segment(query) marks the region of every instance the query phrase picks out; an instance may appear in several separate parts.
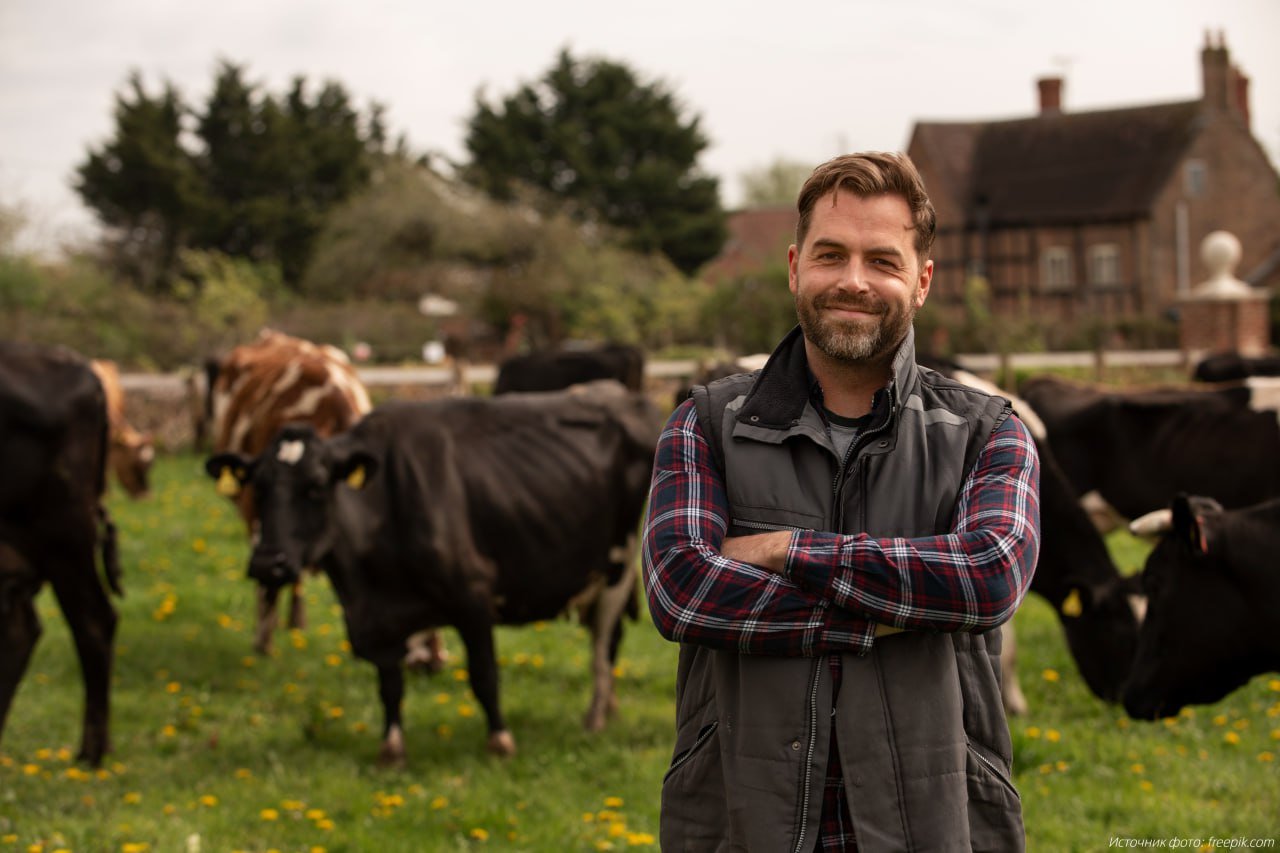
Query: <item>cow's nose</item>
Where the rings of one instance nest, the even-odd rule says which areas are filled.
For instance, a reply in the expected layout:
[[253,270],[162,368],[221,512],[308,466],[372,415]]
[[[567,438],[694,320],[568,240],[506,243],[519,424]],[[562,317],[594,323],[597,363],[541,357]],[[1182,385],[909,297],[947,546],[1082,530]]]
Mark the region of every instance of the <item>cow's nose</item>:
[[267,586],[282,586],[290,581],[290,573],[287,559],[281,551],[268,554],[260,553],[254,553],[249,565],[249,577]]

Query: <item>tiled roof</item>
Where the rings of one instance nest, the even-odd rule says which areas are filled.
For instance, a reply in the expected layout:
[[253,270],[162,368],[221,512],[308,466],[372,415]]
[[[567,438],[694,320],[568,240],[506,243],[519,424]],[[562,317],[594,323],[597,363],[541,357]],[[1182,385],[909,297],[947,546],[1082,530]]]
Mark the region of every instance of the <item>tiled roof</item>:
[[759,272],[773,265],[785,264],[787,248],[793,240],[797,219],[795,205],[777,205],[738,211],[730,214],[727,221],[728,237],[719,255],[707,264],[701,275],[708,281],[730,278],[750,272]]
[[1048,113],[1025,119],[980,123],[921,123],[916,126],[917,143],[927,148],[945,186],[972,217],[984,201],[992,224],[1039,224],[1134,217],[1146,213],[1201,125],[1203,113],[1199,100],[1169,104],[1079,113]]

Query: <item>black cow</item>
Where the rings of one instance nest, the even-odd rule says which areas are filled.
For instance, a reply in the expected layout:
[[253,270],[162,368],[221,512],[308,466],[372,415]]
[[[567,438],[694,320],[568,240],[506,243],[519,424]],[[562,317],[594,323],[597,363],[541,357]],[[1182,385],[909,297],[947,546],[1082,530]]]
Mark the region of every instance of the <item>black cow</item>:
[[1212,495],[1227,507],[1244,507],[1280,494],[1280,425],[1274,410],[1256,411],[1250,408],[1254,390],[1247,386],[1199,390],[1161,389],[1118,392],[1044,376],[1028,379],[1019,391],[1044,422],[1050,446],[1079,496],[1094,490],[1124,517],[1132,519],[1166,506],[1179,492]]
[[1212,498],[1177,496],[1154,528],[1147,517],[1133,524],[1141,532],[1158,531],[1164,533],[1149,555],[1142,576],[1149,604],[1129,682],[1124,691],[1124,707],[1131,717],[1147,720],[1176,715],[1185,705],[1217,702],[1258,674],[1280,670],[1280,572],[1275,563],[1280,550],[1280,499],[1242,509],[1226,510]]
[[98,573],[97,559],[99,547],[111,591],[120,592],[114,528],[101,501],[104,490],[109,428],[104,390],[86,360],[69,350],[0,341],[0,519],[0,731],[42,629],[33,599],[45,582],[50,582],[74,638],[86,688],[80,759],[97,766],[109,748],[109,692],[117,616]]
[[632,391],[643,391],[645,358],[642,350],[634,346],[621,344],[608,344],[589,349],[543,350],[509,357],[500,364],[493,394],[560,390],[578,384],[605,379],[616,380]]
[[1260,376],[1274,377],[1280,375],[1280,355],[1244,356],[1237,352],[1224,352],[1208,355],[1199,361],[1193,371],[1193,379],[1200,382],[1215,383],[1238,381],[1251,377]]
[[383,404],[347,432],[323,441],[303,426],[288,427],[257,459],[221,453],[205,465],[215,479],[226,471],[254,488],[261,520],[260,536],[251,558],[250,573],[268,585],[293,582],[303,566],[318,566],[328,574],[341,602],[353,653],[377,666],[386,722],[380,759],[397,764],[405,758],[400,709],[403,692],[402,662],[410,635],[427,628],[454,625],[467,649],[470,684],[488,719],[490,751],[511,755],[515,747],[498,704],[498,676],[492,633],[495,624],[521,624],[554,617],[572,606],[588,619],[593,638],[594,695],[584,723],[589,730],[601,729],[614,703],[612,669],[621,630],[620,616],[635,592],[635,567],[630,555],[646,494],[661,419],[644,398],[609,381],[562,392]]
[[[1141,604],[1136,599],[1135,581],[1120,575],[1099,532],[1081,506],[1072,487],[1045,440],[1043,423],[1026,402],[950,362],[925,357],[921,363],[965,384],[1011,399],[1017,412],[1033,435],[1041,461],[1040,499],[1041,543],[1039,558],[1030,589],[1051,604],[1061,623],[1071,654],[1088,688],[1103,701],[1118,702],[1136,648]],[[1010,659],[1004,669],[1005,709],[1016,713],[1026,709]],[[1011,641],[1011,631],[1006,633],[1006,645]]]

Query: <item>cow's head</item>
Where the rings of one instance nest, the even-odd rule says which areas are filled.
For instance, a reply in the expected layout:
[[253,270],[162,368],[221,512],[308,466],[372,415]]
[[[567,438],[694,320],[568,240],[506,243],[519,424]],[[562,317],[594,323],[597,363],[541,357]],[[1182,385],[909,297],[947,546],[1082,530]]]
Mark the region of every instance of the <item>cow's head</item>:
[[1162,535],[1149,555],[1141,578],[1149,607],[1140,633],[1138,650],[1122,700],[1128,714],[1137,719],[1153,719],[1174,715],[1186,705],[1213,703],[1245,683],[1255,672],[1251,643],[1244,627],[1233,622],[1233,614],[1241,614],[1248,608],[1223,544],[1223,508],[1210,498],[1177,496],[1169,509],[1134,522],[1134,527]]
[[131,497],[138,498],[146,496],[149,491],[149,473],[155,457],[154,442],[151,434],[129,429],[113,435],[109,450],[109,462],[120,484]]
[[215,454],[206,461],[206,472],[217,481],[220,493],[232,498],[246,486],[251,486],[259,525],[249,567],[249,576],[265,586],[275,588],[298,580],[304,568],[317,565],[332,547],[335,521],[334,504],[338,489],[362,489],[378,468],[373,455],[354,447],[342,437],[330,440],[319,439],[309,425],[292,425],[284,428],[256,460],[234,453]]
[[1120,701],[1124,683],[1129,676],[1131,663],[1137,648],[1142,606],[1134,593],[1140,582],[1137,578],[1118,577],[1096,580],[1068,577],[1065,583],[1070,592],[1057,606],[1067,641],[1082,677],[1092,692],[1101,699],[1112,702]]

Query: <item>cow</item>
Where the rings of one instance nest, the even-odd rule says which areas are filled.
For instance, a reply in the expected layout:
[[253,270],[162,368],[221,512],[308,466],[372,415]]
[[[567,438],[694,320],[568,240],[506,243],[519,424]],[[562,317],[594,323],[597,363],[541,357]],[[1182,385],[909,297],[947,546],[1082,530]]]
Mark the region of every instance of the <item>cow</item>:
[[509,357],[500,363],[493,391],[494,395],[518,392],[553,391],[602,379],[615,379],[633,392],[643,390],[645,357],[642,350],[634,346],[614,343],[588,349],[542,350]]
[[346,432],[325,440],[308,427],[287,428],[261,455],[218,454],[205,463],[211,477],[255,488],[262,527],[250,562],[253,576],[269,586],[293,582],[303,566],[316,565],[328,575],[340,600],[353,654],[376,666],[385,721],[379,759],[384,764],[402,764],[405,756],[401,718],[406,640],[423,629],[453,625],[466,647],[470,685],[488,720],[488,750],[503,757],[515,753],[515,741],[500,711],[493,631],[496,624],[516,625],[551,618],[572,607],[591,615],[593,695],[583,723],[588,730],[601,730],[615,705],[612,670],[622,630],[621,616],[637,585],[633,551],[662,419],[644,397],[609,381],[560,392],[384,403]]
[[1239,509],[1227,509],[1211,498],[1178,494],[1167,507],[1133,522],[1134,533],[1161,535],[1146,561],[1141,579],[1149,604],[1123,700],[1126,712],[1135,719],[1149,720],[1172,716],[1188,705],[1219,701],[1258,674],[1280,670],[1280,633],[1277,616],[1280,611],[1280,575],[1274,557],[1280,550],[1280,498]]
[[[209,404],[212,412],[211,451],[255,455],[261,452],[284,426],[293,422],[309,422],[322,438],[348,429],[371,409],[370,397],[344,353],[335,347],[317,344],[265,328],[254,341],[231,350],[218,364],[209,386]],[[279,588],[259,585],[254,647],[260,654],[269,654],[276,625]],[[232,497],[252,539],[257,537],[258,518],[254,488],[237,489]],[[305,601],[298,583],[291,587],[289,627],[298,628],[305,626]]]
[[[1040,458],[1040,488],[1041,544],[1039,558],[1030,589],[1052,606],[1067,640],[1068,648],[1087,687],[1096,697],[1108,702],[1118,702],[1135,652],[1143,605],[1133,580],[1120,575],[1102,537],[1082,506],[1046,440],[1046,429],[1037,413],[1026,401],[966,371],[954,363],[923,357],[920,363],[962,383],[1011,400],[1015,410],[1033,436]],[[1028,708],[1017,678],[1015,642],[1011,623],[1006,624],[1002,662],[1002,689],[1007,713],[1024,714]]]
[[113,361],[96,359],[90,361],[91,368],[97,376],[104,389],[108,416],[110,441],[108,456],[108,465],[127,494],[134,499],[143,497],[149,492],[149,472],[155,457],[153,437],[148,433],[140,432],[130,425],[125,415],[125,397],[120,381],[117,365]]
[[42,629],[33,598],[45,583],[50,583],[74,639],[84,681],[85,701],[79,759],[97,767],[109,749],[109,696],[117,616],[108,592],[121,593],[115,530],[102,500],[105,489],[109,427],[104,389],[85,358],[67,349],[0,341],[0,472],[0,600],[0,732]]
[[706,385],[718,379],[742,373],[749,373],[763,368],[768,360],[770,354],[764,353],[700,363],[691,385],[685,385],[677,389],[674,398],[675,404],[679,405],[690,397],[693,385]]
[[1280,355],[1273,354],[1257,356],[1246,356],[1236,352],[1221,352],[1211,354],[1201,359],[1193,370],[1192,377],[1195,381],[1209,383],[1221,383],[1242,380],[1251,377],[1260,376],[1273,377],[1280,376]]
[[1255,388],[1247,384],[1193,390],[1161,388],[1122,392],[1070,382],[1048,375],[1027,379],[1018,391],[1045,423],[1048,442],[1078,496],[1095,491],[1124,518],[1133,519],[1166,506],[1178,492],[1212,495],[1227,507],[1244,507],[1280,494],[1280,427],[1275,410],[1254,410]]

